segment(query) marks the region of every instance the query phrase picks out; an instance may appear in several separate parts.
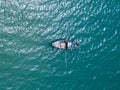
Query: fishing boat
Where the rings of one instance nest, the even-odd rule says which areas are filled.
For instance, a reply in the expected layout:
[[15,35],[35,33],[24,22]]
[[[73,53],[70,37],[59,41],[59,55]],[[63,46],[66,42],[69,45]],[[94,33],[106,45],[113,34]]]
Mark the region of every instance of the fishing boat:
[[78,43],[74,41],[62,40],[58,40],[60,41],[56,41],[52,43],[52,46],[60,49],[73,49],[77,47],[78,45]]

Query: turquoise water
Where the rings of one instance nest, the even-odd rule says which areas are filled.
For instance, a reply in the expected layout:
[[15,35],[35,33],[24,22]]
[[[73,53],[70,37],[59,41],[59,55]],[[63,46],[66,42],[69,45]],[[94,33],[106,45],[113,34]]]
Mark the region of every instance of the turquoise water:
[[[120,0],[58,0],[0,0],[0,90],[120,90],[120,55]],[[51,43],[55,41],[61,39],[65,39],[74,40],[79,43],[79,48],[72,50],[62,50],[51,47]]]

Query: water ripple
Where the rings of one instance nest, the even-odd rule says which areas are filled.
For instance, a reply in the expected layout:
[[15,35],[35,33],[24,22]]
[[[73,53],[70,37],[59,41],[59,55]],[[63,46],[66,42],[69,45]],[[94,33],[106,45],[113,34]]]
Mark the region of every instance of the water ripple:
[[[58,0],[54,1],[44,0],[10,0],[6,1],[0,1],[0,46],[0,61],[1,59],[0,68],[1,68],[0,79],[1,83],[0,84],[0,89],[33,89],[49,89],[54,90],[56,87],[61,90],[66,89],[90,89],[90,88],[94,89],[99,88],[98,84],[93,82],[96,80],[100,81],[101,89],[116,89],[115,85],[120,85],[115,81],[119,74],[119,63],[120,65],[119,58],[119,38],[120,34],[119,29],[120,25],[119,16],[120,7],[119,2],[102,0],[102,1],[83,0],[77,1],[79,0],[69,1],[64,0],[62,1]],[[51,42],[62,39],[68,39],[77,41],[79,44],[79,48],[72,50],[61,50],[51,47]],[[107,81],[111,80],[113,81],[111,87],[107,87],[105,80]],[[91,84],[87,82],[91,79]],[[63,82],[64,87],[60,86]],[[78,85],[79,82],[82,85]]]

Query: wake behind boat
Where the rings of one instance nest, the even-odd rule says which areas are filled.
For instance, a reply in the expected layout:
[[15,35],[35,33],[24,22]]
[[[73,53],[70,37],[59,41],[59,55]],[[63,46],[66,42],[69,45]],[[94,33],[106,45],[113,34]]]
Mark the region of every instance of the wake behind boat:
[[52,46],[60,49],[73,49],[77,47],[78,45],[78,43],[74,41],[62,40],[58,40],[60,41],[56,41],[52,43]]

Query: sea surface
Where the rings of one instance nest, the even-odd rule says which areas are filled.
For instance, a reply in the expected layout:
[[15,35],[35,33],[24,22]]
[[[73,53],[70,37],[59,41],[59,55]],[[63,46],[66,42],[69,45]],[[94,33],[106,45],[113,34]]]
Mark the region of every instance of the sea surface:
[[[120,0],[0,0],[0,90],[120,90]],[[79,47],[73,50],[62,50],[54,48],[50,45],[53,42],[61,39],[78,41]]]

